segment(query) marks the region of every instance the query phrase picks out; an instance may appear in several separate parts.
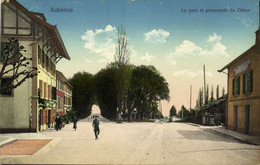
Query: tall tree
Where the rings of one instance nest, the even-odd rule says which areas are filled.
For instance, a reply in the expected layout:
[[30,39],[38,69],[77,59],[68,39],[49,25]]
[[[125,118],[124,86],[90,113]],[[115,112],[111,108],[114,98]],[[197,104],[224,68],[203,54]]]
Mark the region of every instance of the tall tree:
[[72,78],[70,80],[69,78],[69,83],[72,85],[73,89],[72,101],[73,103],[73,110],[77,112],[78,115],[82,118],[89,116],[91,114],[91,110],[92,106],[94,103],[94,91],[95,93],[94,85],[93,80],[94,82],[94,78],[92,74],[85,72],[79,72],[75,74],[74,74]]
[[174,105],[173,105],[170,110],[170,117],[178,115],[176,113],[176,109]]
[[200,88],[199,90],[197,102],[196,108],[197,110],[201,110],[203,106],[203,88]]
[[100,70],[95,76],[94,82],[96,91],[96,103],[99,107],[101,111],[101,115],[106,118],[111,120],[115,120],[116,119],[117,109],[117,92],[114,92],[117,90],[116,83],[116,79],[118,68],[113,63],[109,65],[104,69]]
[[209,85],[207,84],[206,89],[205,93],[206,91],[205,100],[205,105],[208,104],[209,98],[208,99],[209,95]]
[[219,85],[217,85],[216,90],[216,97],[218,100],[219,96]]
[[134,104],[138,112],[138,119],[140,119],[151,114],[151,108],[158,104],[157,103],[161,100],[169,100],[169,93],[168,84],[165,80],[153,66],[148,66],[140,65],[142,66],[135,67],[132,72],[131,84],[130,89],[131,87],[131,95],[133,95],[134,100]]
[[12,93],[12,90],[16,88],[22,84],[25,80],[31,78],[36,75],[37,75],[37,69],[36,67],[32,67],[31,60],[32,62],[32,58],[27,57],[22,54],[22,52],[26,52],[25,48],[24,47],[19,45],[19,41],[17,39],[11,38],[10,38],[8,43],[2,44],[1,47],[1,51],[0,62],[2,62],[2,67],[0,71],[0,94],[7,94]]
[[120,28],[119,26],[117,30],[118,32],[117,41],[117,45],[115,55],[115,62],[118,68],[117,75],[117,79],[116,83],[117,91],[116,89],[117,95],[117,108],[118,106],[117,113],[117,119],[119,119],[124,107],[124,101],[128,86],[127,81],[128,83],[127,79],[129,78],[128,74],[126,74],[126,66],[129,64],[130,56],[131,53],[129,48],[128,47],[128,42],[127,40],[125,28],[122,26]]
[[214,100],[214,89],[212,84],[211,91],[210,102],[213,102]]
[[222,96],[226,95],[225,94],[225,88],[223,86],[222,92]]

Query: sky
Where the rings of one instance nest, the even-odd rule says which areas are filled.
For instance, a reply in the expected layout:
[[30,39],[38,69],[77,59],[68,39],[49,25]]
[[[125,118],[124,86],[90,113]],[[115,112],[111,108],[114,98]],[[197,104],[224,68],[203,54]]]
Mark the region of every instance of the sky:
[[210,91],[213,86],[215,96],[217,85],[227,91],[227,74],[216,72],[221,69],[252,46],[255,42],[255,33],[259,26],[259,0],[222,0],[215,1],[201,0],[54,0],[16,0],[30,11],[43,13],[50,24],[56,25],[62,38],[71,60],[62,59],[57,65],[57,69],[62,72],[67,78],[71,78],[75,73],[84,71],[94,75],[108,64],[114,61],[114,55],[116,47],[117,26],[124,26],[126,30],[126,34],[131,52],[130,63],[136,65],[152,65],[156,67],[169,84],[170,94],[170,101],[162,101],[162,111],[164,115],[169,115],[169,110],[173,104],[179,111],[182,105],[189,109],[195,107],[198,96],[199,89],[203,87],[203,65],[205,65],[206,83],[209,85]]

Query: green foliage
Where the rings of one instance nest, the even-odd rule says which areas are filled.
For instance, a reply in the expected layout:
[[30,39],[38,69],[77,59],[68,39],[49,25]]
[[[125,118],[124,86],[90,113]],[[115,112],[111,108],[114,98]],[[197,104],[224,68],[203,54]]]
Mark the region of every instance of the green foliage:
[[68,115],[69,114],[64,114],[66,115],[61,116],[61,122],[64,123],[69,123],[70,119]]
[[95,93],[94,84],[94,78],[92,74],[85,72],[79,72],[75,74],[74,75],[69,81],[73,88],[73,93],[72,97],[73,101],[73,108],[81,118],[83,118],[89,116],[91,113],[91,108],[94,103],[94,91]]
[[173,105],[170,110],[170,117],[178,115],[176,113],[176,109],[174,105]]
[[214,101],[214,91],[213,86],[212,84],[211,91],[211,96],[209,101],[212,102]]
[[225,94],[225,88],[223,86],[222,92],[222,96],[226,95]]
[[219,85],[217,85],[216,90],[216,99],[220,98],[219,97]]
[[141,113],[142,116],[146,115],[150,115],[154,106],[158,109],[158,105],[157,103],[161,100],[168,100],[169,98],[169,93],[168,84],[155,68],[154,66],[146,66],[142,65],[134,68],[132,72],[131,84],[130,86],[129,95],[133,98],[134,104],[139,113]]
[[[191,115],[190,111],[186,109],[184,105],[182,105],[181,109],[178,113],[178,116],[181,118],[186,119],[190,117]],[[182,115],[183,115],[183,116],[182,117]]]
[[115,78],[117,70],[115,67],[108,67],[105,69],[103,69],[96,74],[94,80],[96,92],[96,100],[99,107],[101,111],[101,115],[109,119],[115,119],[115,118],[117,111],[117,93],[115,92],[116,90],[116,80]]

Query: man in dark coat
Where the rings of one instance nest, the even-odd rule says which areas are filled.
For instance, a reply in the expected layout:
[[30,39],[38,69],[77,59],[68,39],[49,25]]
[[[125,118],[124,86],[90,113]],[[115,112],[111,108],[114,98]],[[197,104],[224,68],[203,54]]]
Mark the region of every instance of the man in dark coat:
[[56,123],[55,127],[56,131],[61,130],[61,119],[59,115],[57,115],[55,119],[55,123]]
[[78,120],[76,116],[74,116],[73,123],[73,128],[76,132],[77,126],[77,124]]
[[95,120],[94,118],[92,125],[94,129],[95,137],[96,141],[98,138],[98,136],[100,132],[99,125],[99,123],[98,116],[95,116]]

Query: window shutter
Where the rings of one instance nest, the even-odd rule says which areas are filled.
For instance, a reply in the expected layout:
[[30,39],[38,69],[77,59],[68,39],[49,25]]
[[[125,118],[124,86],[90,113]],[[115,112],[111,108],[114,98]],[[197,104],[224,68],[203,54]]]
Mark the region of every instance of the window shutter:
[[243,76],[243,93],[246,93],[246,86],[247,88],[246,81],[246,74],[247,76],[246,72]]
[[250,84],[249,82],[250,86],[249,91],[251,93],[253,90],[253,71],[250,71],[249,76],[250,74]]
[[235,79],[233,79],[232,82],[232,94],[234,97],[235,93]]
[[238,89],[237,93],[239,96],[240,92],[240,77],[238,77],[237,80]]

